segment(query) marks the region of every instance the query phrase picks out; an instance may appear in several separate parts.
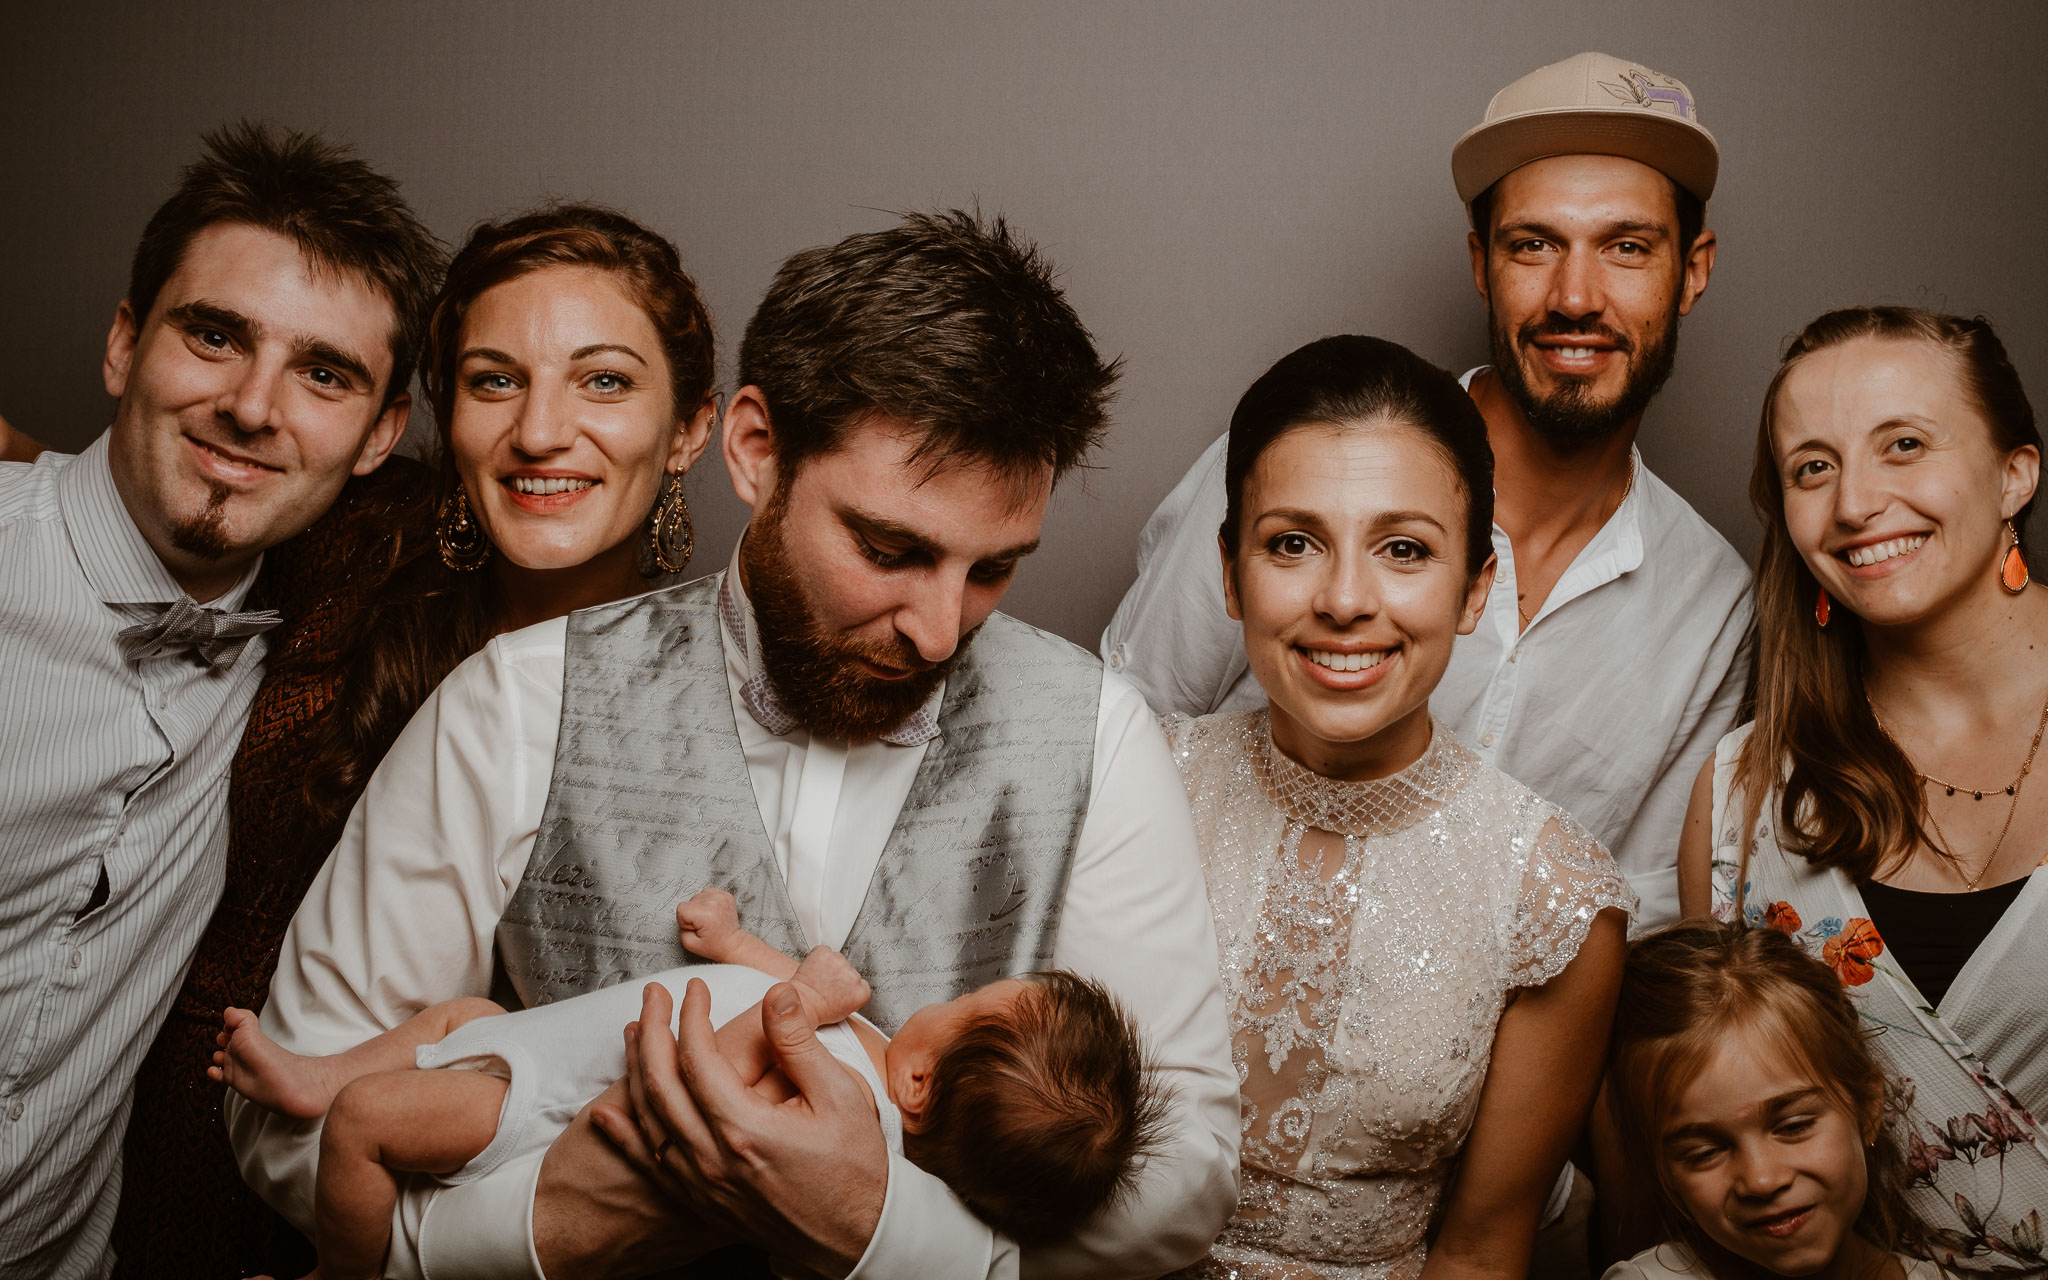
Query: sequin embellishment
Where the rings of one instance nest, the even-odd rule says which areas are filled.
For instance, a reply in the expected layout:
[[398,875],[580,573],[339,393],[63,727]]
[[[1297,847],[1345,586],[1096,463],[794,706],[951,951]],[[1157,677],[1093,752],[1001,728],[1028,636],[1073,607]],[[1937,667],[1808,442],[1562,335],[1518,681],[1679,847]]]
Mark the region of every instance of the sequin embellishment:
[[1636,905],[1610,858],[1576,822],[1479,760],[1439,724],[1423,757],[1393,777],[1362,783],[1334,782],[1302,767],[1273,746],[1265,713],[1165,721],[1190,796],[1218,933],[1241,1097],[1241,1202],[1209,1258],[1186,1274],[1205,1277],[1377,1280],[1420,1275],[1426,1233],[1471,1125],[1501,1011],[1512,988],[1545,982],[1568,963],[1600,909]]

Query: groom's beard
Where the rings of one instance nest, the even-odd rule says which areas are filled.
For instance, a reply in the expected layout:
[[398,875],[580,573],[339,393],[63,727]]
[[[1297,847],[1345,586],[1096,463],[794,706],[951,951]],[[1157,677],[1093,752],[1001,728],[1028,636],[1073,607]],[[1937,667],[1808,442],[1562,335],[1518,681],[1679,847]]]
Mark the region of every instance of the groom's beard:
[[[937,665],[928,665],[906,639],[884,645],[826,631],[817,619],[798,586],[781,534],[782,495],[778,493],[748,533],[741,552],[766,675],[783,709],[816,736],[853,743],[871,741],[899,725],[923,705],[967,647],[974,633],[963,635],[952,656]],[[914,668],[914,674],[896,681],[872,678],[854,664],[855,657],[896,669]]]

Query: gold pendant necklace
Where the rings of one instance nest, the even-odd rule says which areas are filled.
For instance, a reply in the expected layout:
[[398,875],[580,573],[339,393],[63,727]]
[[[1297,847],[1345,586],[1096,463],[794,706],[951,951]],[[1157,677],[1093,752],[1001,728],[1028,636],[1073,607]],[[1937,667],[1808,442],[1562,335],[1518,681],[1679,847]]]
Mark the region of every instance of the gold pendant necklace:
[[[1994,864],[2012,825],[2024,780],[2029,774],[2048,726],[2048,701],[2044,701],[2041,715],[2025,758],[2014,780],[2003,789],[2010,801],[2006,818],[1991,850],[1974,877],[1964,873],[1962,860],[1955,852],[1955,846],[1941,829],[1931,805],[1923,806],[1935,844],[1934,849],[1948,860],[1967,892],[1975,892]],[[1922,784],[1942,787],[1948,796],[1955,796],[1959,790],[1969,792],[1976,801],[1981,801],[1987,792],[1952,783],[1919,770],[1872,707],[1872,713],[1880,728],[1900,751]]]

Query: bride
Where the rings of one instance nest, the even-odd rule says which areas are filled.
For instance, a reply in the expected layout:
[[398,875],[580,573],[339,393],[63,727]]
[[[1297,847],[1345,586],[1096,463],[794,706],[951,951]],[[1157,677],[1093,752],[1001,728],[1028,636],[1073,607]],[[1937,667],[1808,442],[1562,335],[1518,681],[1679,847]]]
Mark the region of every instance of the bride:
[[1249,1277],[1523,1276],[1544,1204],[1598,1087],[1633,897],[1607,853],[1568,815],[1484,763],[1430,718],[1427,702],[1458,636],[1474,629],[1493,579],[1491,455],[1480,414],[1452,377],[1393,343],[1352,335],[1319,340],[1282,359],[1247,391],[1232,417],[1226,462],[1227,514],[1220,532],[1226,600],[1270,706],[1257,712],[1165,721],[1194,811],[1216,921],[1242,1101],[1241,1199],[1235,1215],[1195,1275]]

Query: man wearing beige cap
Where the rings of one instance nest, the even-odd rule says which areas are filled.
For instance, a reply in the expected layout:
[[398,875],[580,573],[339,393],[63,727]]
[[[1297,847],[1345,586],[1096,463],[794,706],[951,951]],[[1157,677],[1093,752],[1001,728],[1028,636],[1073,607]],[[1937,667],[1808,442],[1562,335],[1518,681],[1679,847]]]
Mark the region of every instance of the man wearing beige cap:
[[[1459,638],[1431,710],[1484,758],[1581,819],[1614,853],[1643,902],[1637,929],[1676,917],[1675,852],[1692,781],[1719,738],[1734,726],[1747,672],[1748,570],[1726,541],[1643,465],[1633,446],[1643,412],[1671,371],[1678,325],[1707,287],[1717,248],[1703,216],[1718,170],[1718,148],[1681,81],[1621,59],[1587,52],[1534,72],[1502,90],[1452,151],[1453,181],[1470,214],[1472,275],[1488,317],[1493,364],[1465,375],[1467,388],[1484,415],[1496,460],[1494,547],[1500,567],[1477,630]],[[1263,705],[1236,628],[1224,611],[1216,532],[1224,512],[1224,440],[1216,441],[1164,501],[1140,537],[1140,574],[1102,638],[1106,662],[1141,688],[1156,709],[1198,714]]]

